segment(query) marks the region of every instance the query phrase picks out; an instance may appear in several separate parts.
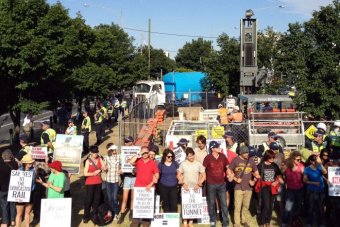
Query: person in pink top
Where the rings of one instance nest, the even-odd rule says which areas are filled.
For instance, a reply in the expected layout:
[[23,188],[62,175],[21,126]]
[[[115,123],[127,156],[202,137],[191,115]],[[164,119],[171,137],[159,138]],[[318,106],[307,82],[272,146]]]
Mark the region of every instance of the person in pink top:
[[[301,162],[301,155],[299,151],[295,151],[290,153],[290,155],[286,162],[286,168],[284,172],[286,181],[286,198],[285,211],[283,217],[283,222],[282,226],[289,226],[292,220],[295,220],[299,217],[300,212],[303,198],[303,178],[304,166]],[[295,218],[293,219],[293,217],[297,217]]]

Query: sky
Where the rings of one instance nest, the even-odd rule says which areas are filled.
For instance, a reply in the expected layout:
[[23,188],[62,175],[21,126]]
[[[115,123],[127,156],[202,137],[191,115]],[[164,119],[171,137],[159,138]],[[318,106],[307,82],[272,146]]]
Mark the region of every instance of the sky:
[[[320,6],[324,6],[332,3],[332,0],[59,0],[64,7],[69,10],[69,15],[74,18],[79,11],[88,25],[93,26],[101,24],[109,24],[114,23],[124,28],[124,31],[134,38],[134,46],[148,45],[148,20],[151,19],[151,44],[154,48],[161,49],[168,52],[173,59],[179,50],[184,44],[200,37],[212,41],[215,48],[217,47],[216,38],[223,33],[238,38],[240,33],[239,29],[240,21],[244,17],[246,9],[252,9],[258,22],[258,30],[263,30],[269,26],[276,31],[283,32],[287,31],[289,23],[299,22],[301,23],[310,19],[314,10],[319,10]],[[58,0],[47,0],[48,3],[55,4]],[[166,35],[156,33],[168,33]]]

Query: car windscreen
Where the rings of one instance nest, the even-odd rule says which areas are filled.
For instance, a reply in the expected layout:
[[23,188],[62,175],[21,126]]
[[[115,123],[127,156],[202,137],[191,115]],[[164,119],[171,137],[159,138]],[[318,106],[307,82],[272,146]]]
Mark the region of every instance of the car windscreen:
[[147,84],[137,84],[136,87],[135,92],[140,93],[149,93],[150,89],[151,86]]

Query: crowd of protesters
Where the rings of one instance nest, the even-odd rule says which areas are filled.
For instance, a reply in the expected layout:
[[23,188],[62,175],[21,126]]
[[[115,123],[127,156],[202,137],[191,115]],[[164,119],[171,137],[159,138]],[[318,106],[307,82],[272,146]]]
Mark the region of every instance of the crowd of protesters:
[[[339,197],[328,195],[328,188],[333,186],[327,176],[329,167],[340,167],[339,121],[335,122],[329,136],[321,125],[314,135],[314,140],[307,140],[304,152],[292,151],[285,158],[283,147],[277,142],[278,136],[275,132],[268,132],[268,139],[257,149],[236,139],[235,131],[226,131],[224,137],[228,150],[223,154],[219,142],[211,141],[208,145],[204,136],[200,135],[188,146],[190,142],[183,138],[176,144],[186,153],[186,159],[180,163],[176,162],[175,152],[167,147],[160,153],[159,147],[154,144],[141,147],[139,153],[128,160],[135,169],[130,173],[123,172],[119,149],[113,142],[106,145],[106,156],[99,155],[99,144],[103,143],[105,129],[112,116],[117,121],[115,109],[120,107],[117,98],[107,102],[107,108],[103,105],[98,107],[93,119],[97,138],[96,144],[90,147],[89,136],[92,129],[92,123],[87,111],[82,113],[83,117],[78,131],[74,119],[70,118],[63,129],[66,135],[84,134],[83,152],[84,160],[85,193],[83,198],[84,208],[83,223],[93,221],[100,211],[100,206],[105,203],[113,219],[117,220],[117,224],[122,224],[128,213],[132,226],[149,226],[152,220],[133,218],[134,187],[155,188],[155,192],[160,196],[162,212],[176,213],[181,200],[180,190],[200,189],[207,200],[210,226],[215,227],[219,219],[223,227],[232,224],[229,213],[233,216],[233,226],[250,226],[249,221],[255,214],[259,226],[271,227],[272,213],[276,212],[280,226],[313,226],[314,222],[319,226],[337,226],[336,214],[340,212]],[[0,192],[1,226],[21,226],[23,221],[26,227],[39,223],[41,198],[72,198],[70,187],[70,174],[64,171],[61,162],[57,160],[52,161],[56,133],[50,126],[49,122],[42,122],[41,145],[48,147],[48,157],[44,160],[34,160],[29,153],[29,138],[25,134],[20,137],[21,150],[14,155],[10,150],[3,151],[0,166]],[[31,171],[33,174],[30,201],[23,203],[7,202],[9,182],[12,170]],[[134,137],[124,137],[124,146],[134,146]],[[193,226],[195,220],[182,219],[183,227]],[[117,195],[122,188],[122,199]],[[33,210],[33,222],[29,221]]]

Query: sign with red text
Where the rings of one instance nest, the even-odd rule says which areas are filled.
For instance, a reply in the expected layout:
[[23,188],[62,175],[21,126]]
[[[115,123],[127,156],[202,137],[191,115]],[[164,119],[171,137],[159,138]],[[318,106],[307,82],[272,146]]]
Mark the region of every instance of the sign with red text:
[[202,197],[202,218],[198,219],[198,224],[210,224],[210,219],[208,210],[208,206],[206,197]]
[[328,167],[328,192],[329,196],[340,196],[340,167]]
[[33,159],[40,159],[45,160],[47,156],[47,147],[41,147],[37,146],[39,147],[30,147],[30,153]]

